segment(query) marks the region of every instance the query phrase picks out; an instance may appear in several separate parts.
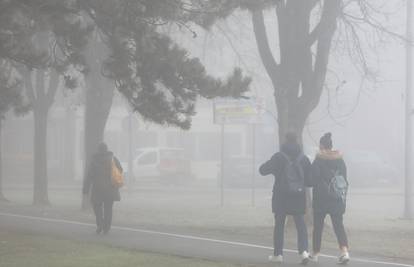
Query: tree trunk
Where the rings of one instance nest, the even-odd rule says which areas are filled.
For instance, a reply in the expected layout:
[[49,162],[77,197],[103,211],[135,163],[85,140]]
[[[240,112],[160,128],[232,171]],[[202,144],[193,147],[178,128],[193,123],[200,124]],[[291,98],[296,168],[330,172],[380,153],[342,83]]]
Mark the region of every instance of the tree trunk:
[[275,102],[277,103],[278,117],[278,130],[279,144],[281,144],[286,140],[284,140],[287,133],[292,132],[296,134],[299,144],[303,144],[302,140],[303,138],[303,132],[307,118],[309,114],[307,114],[299,109],[299,107],[292,106],[288,104],[288,101],[281,99],[275,98]]
[[8,201],[5,197],[3,193],[3,171],[2,167],[3,162],[2,153],[2,120],[0,117],[0,202],[4,201]]
[[35,205],[49,205],[48,190],[47,163],[47,124],[48,108],[44,106],[42,107],[38,107],[33,111],[34,117],[34,180],[33,203]]
[[[114,90],[113,81],[111,81],[102,76],[101,71],[102,59],[109,53],[105,45],[96,36],[88,47],[86,55],[87,60],[90,71],[86,78],[85,124],[84,137],[84,180],[92,156],[96,151],[98,144],[104,140],[104,132],[107,120],[111,109]],[[82,209],[86,209],[88,205],[88,200],[87,202],[84,195],[82,201]]]
[[280,57],[278,61],[274,58],[272,49],[269,44],[264,17],[262,10],[252,10],[252,22],[259,53],[265,68],[273,84],[275,100],[277,106],[279,127],[278,131],[280,144],[284,141],[285,134],[290,131],[296,133],[301,142],[303,131],[307,119],[310,114],[317,106],[322,93],[323,86],[325,81],[332,39],[336,29],[336,20],[340,13],[341,0],[324,1],[321,11],[321,18],[315,27],[311,31],[311,13],[315,5],[314,1],[300,0],[302,1],[276,1],[276,15],[278,23],[279,45],[278,49]]
[[75,143],[76,129],[76,114],[74,110],[70,108],[67,108],[66,111],[65,135],[64,153],[64,157],[63,170],[65,177],[64,177],[66,181],[73,181],[75,178],[75,149],[76,141]]
[[[86,92],[85,115],[84,147],[85,151],[84,164],[84,179],[86,178],[87,170],[92,156],[96,151],[98,144],[104,140],[104,132],[106,124],[112,104],[113,92],[113,88],[103,87],[96,87],[90,80],[87,84]],[[82,200],[82,209],[86,209],[89,205],[84,196]]]

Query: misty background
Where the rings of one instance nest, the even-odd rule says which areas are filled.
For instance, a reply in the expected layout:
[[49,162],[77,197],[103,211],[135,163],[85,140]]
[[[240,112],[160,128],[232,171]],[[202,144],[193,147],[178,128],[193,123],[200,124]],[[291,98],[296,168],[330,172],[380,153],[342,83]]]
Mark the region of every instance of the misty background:
[[[402,185],[403,152],[405,69],[404,42],[391,40],[372,51],[366,51],[375,72],[375,81],[359,72],[347,55],[335,48],[332,56],[326,84],[318,107],[307,120],[303,136],[305,149],[311,156],[317,148],[320,136],[327,131],[333,132],[335,146],[347,157],[372,157],[373,164],[387,163],[395,172],[391,178],[393,186],[401,189]],[[265,72],[258,53],[248,12],[237,12],[227,19],[219,22],[208,32],[195,28],[197,37],[187,30],[170,27],[163,28],[177,43],[186,48],[192,57],[198,57],[212,75],[222,78],[236,66],[242,68],[253,80],[249,97],[256,98],[263,102],[262,121],[256,126],[255,153],[259,163],[268,158],[278,149],[277,130],[277,112],[275,108],[271,83]],[[110,147],[122,160],[127,170],[129,147],[133,151],[145,147],[178,147],[183,149],[194,165],[193,173],[196,179],[216,180],[220,155],[220,126],[213,122],[213,101],[199,99],[191,129],[187,131],[171,127],[159,126],[143,119],[138,115],[132,114],[132,140],[128,139],[130,109],[127,103],[116,91],[106,126],[104,139]],[[83,177],[84,159],[83,137],[84,131],[84,90],[82,86],[73,90],[67,90],[61,83],[48,118],[47,154],[50,183],[81,181]],[[20,118],[9,114],[4,123],[1,142],[3,150],[5,184],[25,183],[30,184],[32,180],[31,174],[33,167],[33,119],[30,113]],[[252,130],[250,125],[225,125],[225,156],[252,156]],[[398,32],[405,28],[402,16],[394,15],[391,24]],[[268,14],[268,33],[276,32],[272,22],[272,16]],[[277,40],[274,35],[270,42],[277,45]]]
[[[2,188],[4,196],[12,203],[21,204],[25,207],[33,204],[46,215],[55,216],[63,215],[91,219],[91,214],[79,211],[87,206],[82,198],[81,189],[88,158],[94,152],[101,137],[120,160],[125,172],[126,185],[121,191],[122,201],[115,205],[114,223],[155,227],[167,226],[220,236],[224,232],[229,235],[243,234],[270,239],[273,219],[270,209],[273,177],[260,177],[257,167],[278,151],[281,134],[289,125],[278,126],[279,114],[275,102],[275,90],[259,52],[252,22],[252,10],[237,9],[225,18],[219,17],[206,29],[195,23],[184,24],[168,23],[156,26],[151,36],[165,35],[184,50],[157,54],[161,58],[177,54],[186,59],[196,57],[205,68],[201,85],[213,83],[221,90],[204,91],[200,89],[188,98],[195,101],[194,117],[191,110],[192,101],[177,104],[178,108],[173,109],[153,95],[141,101],[139,83],[135,80],[129,82],[136,86],[131,89],[122,78],[115,82],[107,77],[119,75],[118,70],[125,70],[122,62],[101,70],[102,58],[109,54],[105,38],[93,32],[90,45],[85,48],[86,60],[90,63],[89,72],[67,68],[65,76],[54,76],[54,72],[27,68],[16,75],[22,77],[25,100],[42,96],[29,94],[28,88],[48,84],[57,83],[56,92],[45,102],[38,102],[22,114],[7,113],[1,122]],[[402,220],[404,209],[404,151],[414,147],[405,147],[405,44],[405,1],[392,0],[378,4],[381,15],[375,21],[386,26],[391,35],[368,26],[359,26],[360,45],[346,45],[349,38],[340,23],[333,37],[326,76],[319,102],[306,121],[302,132],[304,152],[312,159],[318,150],[319,139],[325,132],[332,132],[334,147],[343,153],[349,171],[350,191],[345,225],[351,229],[351,239],[363,247],[393,236],[395,240],[390,246],[396,247],[403,241],[412,242],[412,222]],[[215,119],[214,109],[223,106],[247,105],[254,113],[253,123],[242,118],[240,122],[222,124]],[[270,46],[276,61],[280,61],[278,30],[275,12],[272,7],[263,13]],[[35,158],[36,148],[41,150],[42,139],[36,136],[35,116],[47,130],[45,158]],[[159,78],[149,88],[171,97]],[[120,29],[120,47],[136,51],[138,44],[129,44]],[[42,32],[36,41],[39,46],[47,45],[48,35]],[[187,69],[199,70],[198,60],[194,61]],[[379,231],[382,235],[366,238],[369,231]],[[46,169],[36,169],[36,163],[46,161]],[[76,81],[70,90],[67,85],[69,76]],[[312,27],[320,16],[317,12],[312,15]],[[351,8],[347,11],[358,16],[358,7]],[[298,88],[297,98],[307,90]],[[176,110],[186,110],[175,117]],[[170,90],[184,95],[189,92]],[[111,74],[103,78],[105,70]],[[50,104],[50,110],[41,109]],[[170,42],[160,38],[162,44]],[[147,48],[144,40],[141,49]],[[208,73],[213,79],[204,78]],[[293,105],[290,110],[300,109]]]

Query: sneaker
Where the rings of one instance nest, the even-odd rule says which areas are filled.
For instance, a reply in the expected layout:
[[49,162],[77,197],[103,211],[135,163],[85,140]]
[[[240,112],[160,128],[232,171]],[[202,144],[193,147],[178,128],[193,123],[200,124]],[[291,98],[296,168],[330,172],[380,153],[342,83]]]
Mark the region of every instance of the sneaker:
[[103,228],[103,234],[107,235],[110,230],[111,226],[104,225]]
[[283,256],[281,255],[276,255],[278,256],[272,255],[270,255],[268,259],[269,259],[270,262],[279,263],[283,263]]
[[305,251],[300,255],[301,257],[301,264],[303,265],[307,265],[310,259],[309,257],[309,253],[306,251]]
[[318,262],[318,260],[319,254],[314,254],[309,256],[310,261],[314,262]]
[[345,252],[347,253],[343,253],[340,257],[339,255],[338,262],[338,264],[342,265],[346,265],[350,260],[350,257],[348,252]]
[[98,226],[96,230],[96,234],[98,234],[99,235],[102,231],[103,230],[102,227]]

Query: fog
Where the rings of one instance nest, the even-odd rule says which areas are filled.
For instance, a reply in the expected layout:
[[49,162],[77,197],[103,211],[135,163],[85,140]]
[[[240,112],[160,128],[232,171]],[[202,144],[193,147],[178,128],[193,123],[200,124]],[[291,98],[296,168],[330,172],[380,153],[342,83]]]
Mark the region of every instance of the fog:
[[[272,81],[266,71],[259,53],[249,11],[239,10],[224,19],[219,19],[208,31],[192,23],[188,28],[168,24],[157,28],[157,32],[167,35],[192,58],[198,58],[212,78],[225,80],[236,66],[253,80],[243,98],[235,100],[230,97],[205,98],[200,94],[196,96],[195,110],[190,129],[182,129],[170,121],[158,119],[151,120],[140,107],[149,107],[148,114],[169,114],[156,108],[163,103],[147,102],[137,104],[127,98],[129,91],[117,88],[112,80],[99,76],[100,85],[112,95],[109,115],[104,123],[103,140],[97,135],[93,149],[95,154],[98,142],[103,141],[119,160],[124,171],[125,184],[120,190],[122,200],[114,205],[113,225],[247,242],[271,245],[274,220],[271,207],[274,176],[260,176],[258,168],[280,150],[280,128]],[[346,49],[339,27],[333,41],[325,83],[317,106],[306,119],[302,136],[304,153],[313,162],[319,149],[319,140],[327,131],[332,133],[333,147],[343,155],[348,171],[349,190],[345,222],[350,241],[361,255],[373,255],[398,262],[414,263],[412,251],[414,227],[412,220],[404,220],[405,174],[404,169],[405,151],[414,149],[405,145],[405,114],[406,64],[405,41],[397,37],[387,37],[374,48],[370,42],[376,38],[367,34],[361,41],[369,71],[364,72],[364,68],[352,54]],[[96,112],[86,119],[88,78],[78,74],[78,83],[75,89],[66,89],[64,79],[60,78],[54,100],[47,115],[46,160],[46,172],[42,174],[47,181],[48,205],[34,205],[33,191],[38,181],[34,180],[36,144],[34,112],[30,111],[20,116],[8,111],[1,122],[2,190],[7,202],[0,204],[0,213],[7,212],[90,223],[94,223],[93,211],[82,200],[82,189],[90,161],[85,142],[88,121],[99,124],[102,119],[100,108],[105,105],[97,103]],[[405,35],[405,9],[398,10],[399,0],[384,7],[390,14],[385,22],[391,31]],[[269,39],[276,61],[280,60],[277,22],[273,10],[264,12]],[[336,248],[334,236],[330,228],[326,238],[330,249]],[[287,246],[295,248],[295,233],[289,230]],[[370,244],[382,243],[384,239],[390,239],[389,244],[379,246],[378,251],[369,250]],[[254,114],[230,114],[241,107],[251,110]],[[28,79],[38,86],[37,70],[33,70]],[[399,254],[394,252],[399,246],[412,247]],[[52,75],[46,73],[45,79],[48,83]]]

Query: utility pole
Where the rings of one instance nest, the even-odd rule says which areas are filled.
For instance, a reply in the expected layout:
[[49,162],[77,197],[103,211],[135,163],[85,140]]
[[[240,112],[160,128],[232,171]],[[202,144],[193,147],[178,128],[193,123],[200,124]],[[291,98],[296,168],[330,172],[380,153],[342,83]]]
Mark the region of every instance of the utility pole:
[[255,182],[256,166],[256,124],[254,123],[251,124],[252,132],[252,168],[251,187],[251,203],[252,207],[255,207],[256,197],[256,186]]
[[133,116],[134,114],[132,110],[130,110],[128,116],[128,178],[128,190],[130,194],[131,192],[132,194],[135,181],[134,171],[133,164],[134,158],[133,160],[135,147],[133,136],[133,122],[134,117]]
[[225,132],[224,127],[224,118],[222,118],[221,127],[221,161],[220,168],[221,166],[220,175],[220,201],[221,207],[224,207],[224,140],[225,142],[224,137]]
[[406,85],[405,108],[405,186],[404,209],[404,219],[413,219],[412,208],[412,166],[411,168],[412,160],[412,99],[411,101],[412,96],[411,92],[412,88],[412,16],[413,0],[407,0],[406,37]]

